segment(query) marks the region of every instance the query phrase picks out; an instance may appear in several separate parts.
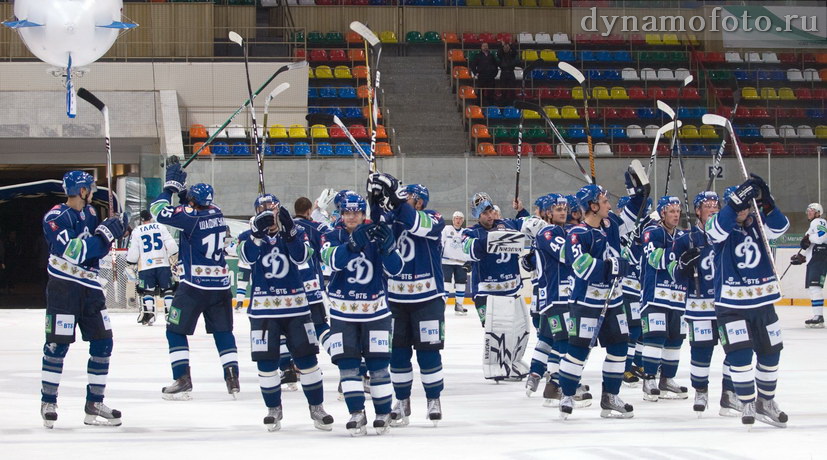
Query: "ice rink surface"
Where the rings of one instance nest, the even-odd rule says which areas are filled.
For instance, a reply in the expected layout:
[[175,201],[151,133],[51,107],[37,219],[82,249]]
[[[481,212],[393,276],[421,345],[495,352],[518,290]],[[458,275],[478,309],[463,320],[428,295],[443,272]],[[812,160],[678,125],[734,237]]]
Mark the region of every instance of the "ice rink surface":
[[[40,365],[43,341],[44,310],[1,310],[0,315],[2,366],[0,377],[0,441],[3,459],[147,459],[312,458],[327,459],[366,458],[402,459],[487,458],[536,459],[564,458],[659,459],[683,458],[728,460],[766,458],[771,459],[827,458],[827,398],[823,397],[827,373],[827,329],[805,329],[802,322],[811,315],[808,307],[779,307],[785,346],[781,359],[777,401],[790,418],[786,430],[759,423],[749,432],[738,419],[717,416],[722,352],[716,348],[711,378],[710,409],[700,420],[692,411],[692,391],[689,400],[643,402],[640,388],[622,388],[621,397],[636,407],[633,420],[604,420],[599,417],[598,401],[591,408],[577,409],[565,423],[559,419],[557,409],[543,408],[541,395],[526,398],[523,382],[494,384],[481,378],[482,329],[472,311],[466,318],[446,314],[445,389],[442,398],[444,419],[437,429],[424,419],[425,399],[417,373],[414,384],[411,425],[378,437],[371,428],[366,438],[351,438],[344,427],[348,414],[344,402],[336,399],[338,372],[324,353],[320,358],[324,373],[326,409],[337,420],[332,432],[317,431],[312,425],[302,392],[283,392],[284,416],[281,432],[268,433],[262,424],[265,409],[258,387],[256,369],[250,359],[247,316],[237,313],[235,333],[239,348],[242,391],[235,402],[226,392],[214,343],[201,326],[190,342],[194,389],[192,401],[163,401],[160,396],[161,387],[172,382],[163,324],[145,328],[135,323],[135,313],[112,313],[115,341],[105,403],[123,412],[123,426],[114,428],[84,426],[83,405],[85,396],[87,345],[78,341],[67,355],[59,398],[59,418],[53,430],[43,428],[39,413]],[[596,348],[587,364],[584,380],[598,399],[603,351]],[[689,347],[684,344],[678,379],[681,384],[689,386]],[[369,425],[375,414],[367,401]]]

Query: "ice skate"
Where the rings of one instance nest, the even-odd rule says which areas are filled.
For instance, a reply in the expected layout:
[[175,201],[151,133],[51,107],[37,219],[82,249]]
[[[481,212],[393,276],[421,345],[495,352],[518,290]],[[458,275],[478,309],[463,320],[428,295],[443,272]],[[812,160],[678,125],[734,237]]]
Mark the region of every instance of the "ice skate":
[[377,435],[382,435],[388,432],[390,428],[390,414],[377,414],[375,419],[373,422],[373,426],[375,430]]
[[646,401],[651,401],[655,402],[658,401],[660,395],[660,391],[657,386],[654,376],[647,376],[643,381],[642,392],[643,390],[643,399]]
[[102,402],[98,402],[86,401],[84,410],[86,414],[84,424],[88,425],[107,426],[121,426],[121,412],[110,408]]
[[805,321],[805,327],[808,328],[824,328],[824,320],[823,316],[819,315],[817,315],[810,319]]
[[294,368],[291,365],[289,368],[281,372],[281,379],[280,384],[283,391],[298,391],[298,379],[297,374]]
[[632,365],[630,370],[634,376],[638,377],[642,381],[645,377],[645,373],[642,366],[634,365]]
[[526,393],[527,397],[531,397],[533,393],[537,391],[541,377],[539,374],[531,372],[528,376],[526,382],[525,389],[526,387]]
[[572,414],[574,405],[574,400],[573,396],[563,396],[559,401],[560,418],[565,420]]
[[693,409],[696,413],[699,419],[706,410],[708,406],[708,388],[702,389],[696,389],[696,391],[693,405]]
[[575,406],[578,408],[583,408],[592,406],[592,400],[593,398],[589,391],[589,385],[578,385],[574,397]]
[[673,378],[669,378],[661,377],[659,383],[658,388],[660,391],[659,399],[688,399],[688,391],[687,387],[678,385]]
[[189,368],[184,375],[174,381],[172,385],[162,388],[162,398],[166,400],[191,400],[192,383],[189,370]]
[[41,415],[43,419],[43,423],[46,428],[52,429],[56,420],[58,416],[56,411],[57,407],[56,403],[41,402]]
[[634,417],[633,406],[624,402],[616,395],[604,392],[601,397],[601,401],[600,405],[602,410],[600,416],[603,418],[621,418],[626,419]]
[[237,399],[237,395],[240,391],[240,387],[237,368],[230,366],[224,369],[224,377],[228,393],[234,398],[232,399]]
[[543,401],[543,406],[548,407],[559,407],[562,395],[559,385],[552,380],[549,380],[546,384],[543,393],[544,403]]
[[367,420],[365,414],[363,410],[351,413],[351,418],[346,424],[346,429],[350,432],[351,436],[359,436],[366,435],[366,430]]
[[788,419],[787,414],[781,411],[774,399],[766,399],[759,397],[755,405],[756,419],[761,422],[780,428],[786,428],[786,423]]
[[331,431],[334,420],[332,416],[325,411],[323,405],[319,404],[320,405],[310,405],[309,409],[311,417],[314,423],[314,427],[320,430],[327,431]]
[[755,401],[750,401],[752,402],[744,403],[743,408],[741,415],[741,420],[743,425],[749,425],[750,429],[753,424],[754,424],[756,412],[755,407]]
[[434,425],[436,427],[442,418],[441,403],[439,398],[429,398],[427,401],[427,417]]
[[737,397],[734,391],[728,390],[724,390],[721,395],[719,415],[721,416],[734,417],[740,416],[743,410],[743,404]]
[[631,388],[635,388],[640,386],[640,378],[631,371],[625,371],[623,377],[623,384]]
[[454,308],[455,315],[458,316],[466,316],[468,312],[468,311],[464,306],[460,304],[456,304]]
[[407,399],[397,400],[390,414],[390,425],[393,427],[403,427],[409,425],[409,417],[411,414],[410,398],[405,398]]
[[265,426],[269,432],[274,432],[280,430],[281,426],[281,421],[283,417],[283,410],[281,405],[276,407],[268,408],[268,414],[264,417],[263,422]]
[[150,310],[141,310],[138,315],[137,322],[142,325],[151,326],[155,323],[155,312]]

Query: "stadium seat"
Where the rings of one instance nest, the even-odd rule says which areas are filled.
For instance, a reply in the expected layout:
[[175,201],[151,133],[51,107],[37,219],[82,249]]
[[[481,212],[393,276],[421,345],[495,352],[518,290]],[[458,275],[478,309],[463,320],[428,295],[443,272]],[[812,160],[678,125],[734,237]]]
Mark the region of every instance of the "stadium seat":
[[563,106],[560,114],[562,119],[579,119],[580,116],[577,110],[574,106]]
[[503,107],[501,111],[502,117],[509,120],[517,120],[521,118],[521,114],[520,110],[514,107],[509,106],[507,107]]
[[680,90],[682,98],[687,101],[697,101],[701,100],[701,96],[698,90],[698,88],[694,87],[685,87]]
[[646,125],[644,129],[644,137],[653,139],[656,135],[657,131],[660,127],[656,125]]
[[706,139],[717,139],[718,135],[714,127],[710,125],[702,125],[699,129],[699,133],[701,138]]
[[658,72],[651,68],[643,68],[640,73],[641,79],[645,81],[656,81],[659,79],[657,73]]
[[[197,142],[193,144],[192,149],[192,153],[194,154],[199,151],[205,143],[203,142]],[[210,156],[211,154],[211,150],[210,146],[206,146],[200,151],[199,156]]]
[[460,86],[458,93],[460,99],[467,100],[472,100],[477,99],[477,94],[472,86],[462,85],[464,86]]
[[593,150],[594,152],[594,156],[598,157],[600,156],[604,157],[613,156],[613,153],[608,143],[603,142],[599,142],[594,145]]
[[760,131],[761,137],[767,139],[772,139],[780,137],[776,130],[775,126],[767,124],[760,127]]
[[440,35],[438,32],[434,31],[427,31],[423,36],[423,42],[427,44],[437,44],[441,43]]
[[664,44],[660,34],[645,34],[645,43],[650,46],[661,46]]
[[346,66],[341,65],[334,68],[334,77],[338,79],[351,79],[354,77],[351,73],[350,68]]
[[628,90],[628,95],[630,100],[646,100],[648,97],[645,92],[643,88],[637,87],[629,87]]
[[779,100],[779,96],[774,88],[769,87],[761,88],[760,95],[761,99],[769,100],[770,101],[775,100]]
[[376,142],[376,156],[393,156],[393,152],[391,147],[388,142]]
[[752,52],[747,52],[745,55],[745,62],[752,63],[763,63],[763,61],[759,52],[750,51]]
[[381,43],[388,44],[392,44],[399,43],[395,32],[387,30],[380,32],[379,36]]
[[460,79],[469,80],[473,78],[468,67],[462,66],[453,66],[453,79]]
[[585,89],[581,86],[576,86],[571,89],[571,98],[577,100],[582,100],[589,97],[588,92],[589,91]]
[[[567,34],[562,32],[557,32],[559,33],[554,33],[552,40],[552,43],[555,44],[559,45],[564,44],[571,44],[571,40]],[[539,40],[538,43],[540,43]]]
[[294,156],[309,156],[311,153],[311,148],[309,144],[305,142],[298,142],[294,144],[292,149]]
[[535,43],[534,36],[530,33],[526,32],[522,32],[518,34],[517,38],[517,42],[520,44],[533,44]]
[[268,135],[271,139],[285,139],[289,138],[287,130],[284,126],[279,124],[269,126]]
[[284,142],[280,143],[277,143],[273,146],[272,151],[273,154],[279,156],[289,156],[293,153],[291,148],[289,144]]
[[608,100],[613,99],[609,92],[607,88],[600,86],[595,86],[592,90],[592,97],[597,100]]
[[485,117],[480,106],[476,105],[467,105],[465,109],[465,117],[469,119],[484,119]]
[[667,68],[660,68],[657,72],[657,79],[661,81],[672,81],[676,80],[674,72],[671,69]]
[[787,80],[791,82],[801,82],[805,81],[802,71],[799,69],[792,68],[787,70]]
[[797,100],[809,100],[813,99],[813,97],[812,93],[809,88],[805,88],[801,87],[803,88],[797,88],[794,90],[794,94]]
[[421,33],[422,32],[416,31],[409,31],[405,36],[405,43],[418,44],[424,42],[424,38]]
[[569,150],[574,151],[576,155],[575,146],[570,143],[566,143],[565,145],[562,143],[558,143],[557,142],[556,147],[557,156],[563,156],[568,157],[569,155]]
[[516,151],[514,145],[509,143],[498,143],[496,146],[497,154],[503,156],[516,156]]
[[[551,105],[547,106],[544,106],[543,109],[546,114],[549,118],[550,119],[554,120],[555,119],[559,119],[563,118],[559,110],[556,106],[552,106]],[[576,109],[575,112],[576,114]]]
[[741,95],[742,99],[747,100],[758,100],[760,99],[759,95],[757,91],[754,87],[743,87],[741,90]]
[[536,44],[552,44],[553,40],[551,35],[547,33],[539,33],[535,34],[534,40]]
[[687,124],[680,127],[680,137],[686,139],[697,139],[702,138],[697,128],[695,125]]
[[775,52],[763,52],[761,56],[762,62],[769,64],[776,64],[781,62]]
[[540,53],[539,58],[542,59],[547,62],[557,62],[558,58],[556,52],[553,50],[547,49],[543,49]]
[[725,59],[727,63],[742,63],[744,62],[740,55],[740,53],[735,51],[730,51],[732,52],[726,52],[725,55]]
[[447,44],[459,44],[461,43],[459,38],[457,34],[453,32],[443,32],[442,37],[443,42]]
[[481,139],[484,138],[491,138],[491,134],[490,134],[487,126],[482,124],[474,124],[472,127],[471,134],[473,138]]
[[307,131],[305,126],[298,124],[294,124],[290,126],[288,132],[290,139],[307,139]]
[[803,75],[805,81],[819,82],[820,81],[827,81],[827,69],[822,69],[820,72],[815,69],[809,68],[804,70]]
[[796,96],[792,89],[787,87],[783,87],[778,89],[778,100],[791,101],[797,100]]
[[781,138],[790,139],[794,139],[798,137],[798,135],[794,127],[790,125],[783,125],[779,127],[779,134]]
[[538,60],[540,57],[537,51],[538,50],[529,49],[527,50],[522,50],[521,53],[521,57],[523,61],[528,62],[532,62]]
[[205,139],[209,137],[208,132],[207,134],[207,129],[204,125],[200,124],[192,124],[189,130],[189,134],[191,139]]
[[626,128],[622,126],[618,125],[609,125],[607,128],[606,137],[607,137],[614,142],[618,140],[623,140],[627,139],[627,135]]
[[353,146],[349,143],[338,143],[333,146],[334,152],[333,151],[334,156],[353,156]]
[[496,155],[496,151],[493,144],[488,142],[484,142],[477,145],[477,154],[486,156],[489,155]]
[[575,145],[575,152],[576,156],[581,157],[587,157],[589,154],[589,150],[588,143],[584,142],[580,142]]
[[349,87],[340,87],[338,90],[338,97],[342,99],[356,99],[357,97],[356,88],[347,86]]
[[331,86],[323,87],[319,88],[319,95],[321,98],[334,99],[338,97],[338,92],[336,88]]
[[350,61],[346,54],[345,50],[339,49],[333,49],[328,51],[328,57],[331,62],[337,63],[348,62]]
[[317,155],[324,156],[333,156],[334,154],[333,146],[329,143],[317,143],[316,146],[316,151]]
[[227,137],[232,139],[237,138],[247,138],[247,133],[244,127],[238,124],[234,124],[227,127],[225,131],[227,135]]
[[523,119],[528,120],[537,120],[541,119],[541,118],[540,114],[536,111],[528,109],[524,109],[523,111],[522,109],[522,115]]
[[821,139],[827,139],[827,126],[823,125],[817,125],[815,129],[815,134],[816,138]]
[[230,155],[230,148],[228,143],[221,141],[219,142],[214,142],[210,147],[212,154],[218,156],[225,156]]
[[674,34],[670,33],[668,34],[664,34],[662,40],[663,45],[670,46],[680,46],[680,42],[678,38],[677,34]]
[[455,63],[465,63],[466,61],[465,55],[461,49],[449,49],[448,61]]
[[771,155],[787,155],[788,153],[783,144],[779,142],[774,142],[767,145],[767,149],[773,154]]
[[489,119],[490,120],[494,120],[503,118],[503,116],[499,107],[493,106],[489,106],[484,109],[485,113],[485,117]]
[[333,73],[330,67],[326,65],[322,65],[314,68],[315,74],[315,79],[333,79],[334,77]]
[[311,63],[328,62],[329,60],[328,55],[326,50],[322,49],[314,49],[310,51],[308,59]]
[[541,142],[534,145],[534,155],[539,157],[543,157],[554,156],[553,150],[550,144],[543,142]]
[[811,126],[807,125],[801,125],[797,127],[796,131],[798,138],[803,139],[815,139],[816,136]]

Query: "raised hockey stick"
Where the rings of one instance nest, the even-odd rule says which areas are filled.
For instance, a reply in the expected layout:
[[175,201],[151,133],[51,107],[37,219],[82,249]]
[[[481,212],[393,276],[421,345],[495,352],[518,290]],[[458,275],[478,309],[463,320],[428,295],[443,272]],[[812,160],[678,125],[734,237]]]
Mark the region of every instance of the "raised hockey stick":
[[84,88],[80,88],[77,93],[77,96],[86,101],[98,109],[103,117],[104,123],[104,140],[106,152],[108,201],[108,209],[109,217],[115,217],[114,201],[112,183],[112,178],[113,172],[111,146],[110,133],[110,125],[108,109],[102,101],[90,92]]
[[553,122],[548,116],[540,105],[524,101],[515,101],[515,107],[522,110],[528,109],[539,113],[560,143],[575,163],[583,176],[586,183],[589,184],[593,183],[593,177],[590,176],[579,161],[575,153],[571,148],[571,147],[565,140]]
[[283,82],[271,91],[265,100],[264,109],[263,123],[262,150],[264,150],[266,144],[268,139],[269,131],[268,127],[269,107],[272,100],[277,96],[286,90],[289,89],[290,85],[288,82]]
[[[378,118],[379,113],[378,104],[378,98],[377,94],[380,87],[380,79],[381,75],[378,68],[382,50],[382,44],[380,40],[372,30],[364,24],[358,21],[352,21],[349,26],[351,30],[355,32],[362,37],[365,42],[366,56],[366,62],[368,70],[368,78],[366,83],[368,90],[368,97],[369,117],[371,136],[371,172],[376,172],[376,145]],[[373,65],[371,66],[369,62],[371,53],[373,56]],[[368,54],[368,44],[373,52]],[[371,80],[371,74],[373,74],[373,78]]]
[[520,176],[521,164],[522,148],[523,126],[523,118],[522,111],[520,111],[520,119],[518,127],[518,139],[516,157],[516,169],[515,192],[515,196],[514,200],[517,201],[519,197],[519,188]]
[[370,168],[373,163],[373,159],[369,153],[365,151],[339,117],[335,115],[319,113],[309,114],[305,117],[308,123],[317,124],[327,124],[334,123],[342,130],[353,146],[364,160],[365,160]]
[[[668,105],[659,100],[657,101],[657,105],[660,110],[665,111],[669,115],[671,120],[678,120],[677,116],[678,116],[681,106],[681,96],[682,90],[690,84],[695,79],[691,74],[683,80],[683,84],[678,93],[677,104],[677,111],[673,111]],[[673,132],[670,144],[670,155],[667,170],[667,175],[664,195],[668,195],[668,190],[671,174],[672,163],[675,153],[676,145],[679,149],[679,142],[680,130],[678,129]]]
[[667,132],[675,129],[676,122],[679,129],[682,124],[680,121],[670,121],[659,128],[656,133],[655,139],[653,145],[652,151],[646,173],[647,173],[647,178],[651,176],[652,170],[657,153],[657,148],[659,144],[661,137]]
[[[215,138],[224,131],[224,130],[241,111],[251,103],[251,99],[248,98],[234,113],[230,115],[227,119],[203,144],[199,149],[182,164],[182,169],[185,168],[193,161],[197,158],[201,151],[208,147]],[[258,96],[277,76],[286,71],[307,67],[307,61],[300,61],[281,66],[253,93],[253,97]]]
[[[633,234],[638,234],[644,213],[647,208],[647,202],[652,189],[648,178],[648,174],[644,170],[639,160],[633,160],[628,169],[632,176],[638,180],[638,185],[644,188],[644,193],[643,200],[637,214],[633,230]],[[620,283],[621,277],[616,277],[613,281],[609,292],[596,323],[594,334],[590,340],[589,345],[590,350],[596,345],[601,327],[605,319],[607,312],[615,291]],[[631,242],[632,238],[627,238],[627,241]]]
[[[739,164],[744,180],[749,180],[749,173],[746,168],[740,148],[737,136],[730,121],[722,116],[714,114],[707,114],[702,117],[702,122],[706,124],[725,127],[729,133],[733,143],[733,147],[738,160]],[[755,212],[755,216],[758,221],[761,237],[766,251],[776,277],[778,279],[771,247],[768,239],[764,231],[764,221],[761,215],[760,208],[758,207],[756,199],[752,198],[752,205]]]
[[[722,140],[714,159],[713,168],[712,173],[705,190],[711,191],[719,174],[721,171],[720,163],[726,146],[726,140],[728,133],[725,131],[722,137]],[[741,91],[737,91],[733,93],[734,106],[731,111],[729,119],[732,120],[736,113],[741,97]]]
[[558,63],[558,68],[576,79],[583,89],[583,101],[585,124],[589,157],[590,168],[592,183],[596,183],[595,163],[592,136],[590,130],[590,119],[588,109],[588,89],[583,85],[585,81],[585,76],[580,71],[570,64],[562,61]]
[[243,52],[246,80],[250,104],[249,105],[249,111],[252,123],[251,134],[251,141],[254,154],[256,158],[258,170],[258,194],[262,196],[265,192],[263,166],[264,168],[261,147],[258,137],[258,127],[256,119],[255,107],[253,102],[254,98],[250,78],[248,58],[248,50],[243,41],[242,37],[234,31],[230,31],[228,36],[231,41],[237,44],[242,48]]

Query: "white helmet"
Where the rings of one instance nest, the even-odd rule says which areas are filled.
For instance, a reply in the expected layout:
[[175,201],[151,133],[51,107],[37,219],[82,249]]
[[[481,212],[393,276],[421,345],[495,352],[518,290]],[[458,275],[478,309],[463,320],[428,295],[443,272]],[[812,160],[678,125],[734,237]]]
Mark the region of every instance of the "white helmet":
[[819,216],[824,214],[823,213],[823,207],[818,203],[812,203],[808,205],[807,210],[812,210],[816,212]]

